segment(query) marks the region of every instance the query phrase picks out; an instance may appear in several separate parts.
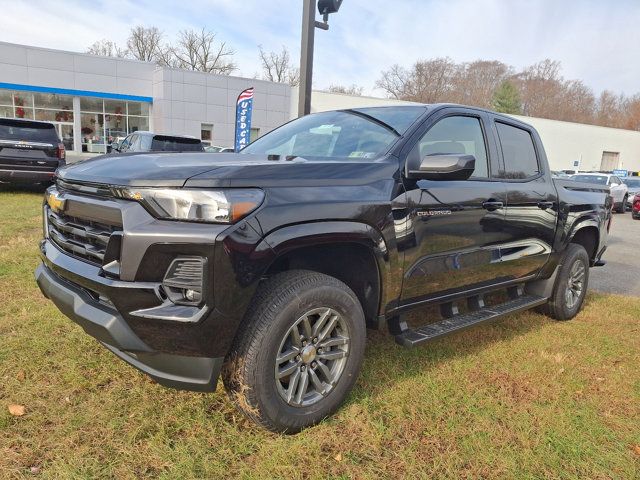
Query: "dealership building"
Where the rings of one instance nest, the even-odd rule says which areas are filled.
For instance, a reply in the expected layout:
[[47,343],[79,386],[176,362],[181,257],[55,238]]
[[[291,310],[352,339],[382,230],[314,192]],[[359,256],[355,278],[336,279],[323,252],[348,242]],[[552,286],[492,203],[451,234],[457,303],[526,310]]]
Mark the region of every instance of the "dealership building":
[[[112,140],[138,130],[191,135],[213,145],[234,146],[235,104],[239,92],[249,87],[255,87],[251,134],[252,140],[297,116],[297,89],[288,85],[260,80],[166,68],[147,62],[90,55],[0,42],[0,117],[24,118],[48,121],[55,124],[70,156],[104,153]],[[630,131],[527,117],[520,118],[538,128],[553,169],[571,169],[578,163],[581,170],[620,169],[640,171],[640,132]],[[404,103],[388,99],[351,96],[314,91],[312,98],[312,111]]]

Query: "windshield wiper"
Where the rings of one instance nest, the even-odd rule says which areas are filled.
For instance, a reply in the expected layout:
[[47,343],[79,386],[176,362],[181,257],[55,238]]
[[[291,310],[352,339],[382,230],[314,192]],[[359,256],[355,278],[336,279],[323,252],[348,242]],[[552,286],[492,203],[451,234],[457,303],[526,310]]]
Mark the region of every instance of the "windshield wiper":
[[358,116],[365,119],[370,121],[382,127],[396,135],[398,137],[402,136],[395,128],[377,118],[370,115],[356,110],[348,109],[346,110],[342,110],[343,112]]

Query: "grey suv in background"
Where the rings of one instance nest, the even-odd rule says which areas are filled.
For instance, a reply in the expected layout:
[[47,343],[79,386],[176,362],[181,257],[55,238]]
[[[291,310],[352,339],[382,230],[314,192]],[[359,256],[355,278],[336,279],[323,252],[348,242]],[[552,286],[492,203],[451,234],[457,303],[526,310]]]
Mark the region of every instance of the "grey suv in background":
[[20,119],[0,118],[0,182],[17,183],[51,183],[57,168],[66,164],[66,157],[64,144],[60,140],[53,124],[46,122]]
[[112,153],[147,152],[161,151],[178,152],[204,152],[204,147],[201,140],[193,137],[185,136],[156,134],[152,132],[138,131],[129,135],[121,142],[116,144],[112,144]]

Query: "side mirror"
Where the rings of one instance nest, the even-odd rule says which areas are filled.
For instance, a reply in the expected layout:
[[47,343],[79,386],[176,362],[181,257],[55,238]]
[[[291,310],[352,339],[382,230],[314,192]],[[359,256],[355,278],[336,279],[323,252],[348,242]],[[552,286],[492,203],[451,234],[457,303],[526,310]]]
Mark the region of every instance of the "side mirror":
[[413,169],[409,169],[407,173],[409,178],[417,179],[436,180],[465,180],[469,178],[475,169],[475,158],[473,155],[451,154],[437,154],[433,155],[428,155],[423,158],[417,170]]
[[119,152],[120,150],[120,144],[117,142],[115,142],[111,144],[111,147],[112,151]]

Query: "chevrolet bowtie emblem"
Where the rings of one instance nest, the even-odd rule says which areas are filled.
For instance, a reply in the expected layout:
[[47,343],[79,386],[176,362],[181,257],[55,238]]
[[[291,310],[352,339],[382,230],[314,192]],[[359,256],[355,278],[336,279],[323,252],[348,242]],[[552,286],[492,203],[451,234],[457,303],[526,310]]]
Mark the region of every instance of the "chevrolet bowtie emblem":
[[55,212],[60,212],[64,211],[66,200],[63,198],[61,198],[59,192],[55,191],[47,192],[46,200],[49,207]]

